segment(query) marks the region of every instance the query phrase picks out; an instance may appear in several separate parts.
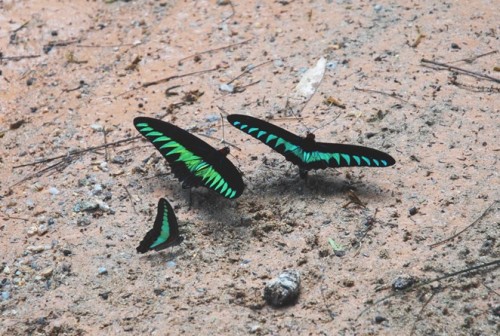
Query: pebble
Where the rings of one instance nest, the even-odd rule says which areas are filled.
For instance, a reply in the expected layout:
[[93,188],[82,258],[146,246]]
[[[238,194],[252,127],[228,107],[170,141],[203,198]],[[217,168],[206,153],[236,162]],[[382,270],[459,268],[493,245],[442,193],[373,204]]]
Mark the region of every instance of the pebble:
[[10,293],[6,291],[2,291],[1,296],[4,301],[9,299],[10,297]]
[[274,66],[277,67],[283,67],[284,65],[284,64],[283,60],[279,59],[275,59],[273,62]]
[[104,275],[108,274],[108,272],[106,268],[104,267],[99,267],[98,270],[98,274],[100,275]]
[[125,163],[125,158],[122,156],[118,155],[118,156],[113,157],[111,161],[111,162],[116,164],[120,164],[120,165]]
[[47,278],[51,276],[53,273],[53,269],[52,267],[48,267],[44,269],[40,272],[40,274],[43,278]]
[[175,268],[176,266],[176,262],[174,261],[170,261],[166,262],[167,269],[168,268]]
[[98,184],[97,184],[95,185],[94,186],[92,192],[93,195],[98,195],[102,193],[103,189],[102,185]]
[[209,122],[214,122],[219,120],[220,118],[220,116],[218,115],[213,115],[215,114],[211,115],[210,115],[205,118],[206,121]]
[[39,253],[45,251],[45,250],[49,250],[51,248],[50,245],[37,245],[35,246],[29,246],[27,249],[27,251],[35,253]]
[[102,132],[104,128],[103,127],[102,125],[98,124],[93,124],[89,127],[91,127],[91,129],[97,132]]
[[337,67],[338,63],[337,61],[330,61],[326,63],[326,69],[329,70],[333,70]]
[[107,162],[104,161],[99,164],[99,169],[101,169],[101,171],[106,172],[110,171],[109,170]]
[[416,207],[411,207],[409,210],[409,215],[412,216],[416,214],[417,214],[418,210]]
[[300,290],[300,272],[293,270],[285,270],[276,278],[268,282],[264,290],[264,298],[266,302],[270,305],[277,307],[281,307],[290,304],[294,303],[298,297]]
[[52,195],[57,195],[61,192],[56,188],[54,187],[50,187],[49,189],[49,193]]
[[219,87],[220,90],[223,91],[231,93],[233,93],[235,89],[234,86],[235,85],[229,84],[221,84]]
[[392,286],[393,290],[404,290],[410,287],[415,283],[415,279],[411,276],[406,275],[398,277],[392,282]]

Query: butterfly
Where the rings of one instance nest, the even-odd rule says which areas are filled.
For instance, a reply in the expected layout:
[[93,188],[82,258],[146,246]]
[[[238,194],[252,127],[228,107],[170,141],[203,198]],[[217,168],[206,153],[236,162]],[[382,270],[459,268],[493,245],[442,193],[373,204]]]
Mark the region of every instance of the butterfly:
[[134,125],[138,131],[152,143],[156,147],[169,163],[174,176],[178,178],[182,183],[182,188],[187,188],[196,187],[201,185],[217,192],[226,198],[233,199],[239,197],[242,193],[244,188],[244,184],[240,173],[237,169],[226,157],[229,152],[229,147],[225,147],[219,150],[217,150],[199,138],[180,128],[170,123],[156,119],[144,117],[139,117],[134,119]]
[[151,250],[159,251],[167,248],[171,246],[179,245],[183,241],[183,237],[179,235],[178,223],[172,207],[166,199],[160,198],[158,205],[157,215],[152,229],[148,231],[144,238],[136,249],[138,253],[145,253]]
[[379,167],[387,167],[395,164],[394,158],[388,154],[375,149],[355,145],[317,142],[316,143],[314,134],[308,133],[306,137],[301,137],[277,126],[260,119],[244,115],[232,114],[227,117],[230,124],[242,131],[261,141],[281,154],[287,159],[299,167],[300,177],[306,178],[308,170],[317,169],[324,169],[328,167],[351,167],[356,166]]

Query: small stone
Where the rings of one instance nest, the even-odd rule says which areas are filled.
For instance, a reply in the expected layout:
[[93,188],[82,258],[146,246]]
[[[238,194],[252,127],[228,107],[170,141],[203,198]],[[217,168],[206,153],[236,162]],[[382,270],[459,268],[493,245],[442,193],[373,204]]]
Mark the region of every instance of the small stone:
[[411,207],[409,210],[409,215],[412,216],[416,214],[417,214],[418,210],[416,207]]
[[48,232],[48,228],[47,225],[43,224],[42,224],[38,227],[37,232],[37,234],[40,236],[42,236]]
[[98,270],[98,274],[100,275],[104,275],[108,274],[108,272],[106,268],[104,267],[99,267]]
[[217,5],[224,6],[229,4],[230,2],[230,0],[218,0],[216,1]]
[[61,192],[56,188],[54,187],[50,187],[49,189],[49,193],[52,195],[57,195]]
[[376,316],[374,320],[375,320],[375,323],[379,324],[385,321],[387,321],[387,318],[386,318],[382,316]]
[[89,127],[92,127],[90,128],[96,132],[102,132],[104,129],[102,125],[98,124],[93,124]]
[[3,270],[3,273],[8,275],[9,273],[10,275],[10,270],[9,266],[5,266]]
[[273,62],[274,66],[277,67],[283,67],[284,65],[284,64],[283,60],[279,59],[275,59]]
[[3,301],[5,301],[9,299],[10,297],[10,293],[6,291],[2,291],[1,296]]
[[94,186],[92,192],[93,195],[98,195],[102,193],[103,189],[102,185],[98,184],[97,184],[95,185]]
[[51,247],[48,245],[37,245],[35,246],[29,246],[27,249],[27,251],[35,253],[39,253],[45,251],[45,250],[49,250]]
[[174,261],[168,261],[166,264],[167,268],[175,268],[176,266],[176,262]]
[[404,290],[410,287],[416,282],[414,278],[414,277],[406,275],[404,276],[397,277],[393,282],[392,285],[393,290]]
[[113,157],[111,161],[111,162],[116,164],[120,164],[120,165],[125,163],[125,158],[122,156],[118,155],[114,157]]
[[260,333],[262,332],[262,327],[259,325],[252,325],[254,326],[250,326],[249,331],[251,334]]
[[105,162],[101,162],[99,165],[99,169],[104,172],[108,172],[109,170],[107,162],[103,161]]
[[44,269],[40,272],[40,274],[43,278],[47,278],[51,276],[53,273],[53,269],[52,267],[48,267]]
[[378,13],[382,11],[383,10],[383,6],[379,4],[376,4],[374,7],[375,12]]
[[332,70],[336,69],[336,68],[338,64],[338,62],[336,61],[330,61],[326,63],[326,69],[328,70]]
[[273,306],[277,307],[281,307],[290,304],[294,303],[297,299],[300,291],[300,272],[293,270],[287,270],[282,272],[278,277],[268,282],[264,290],[264,298],[267,303]]
[[27,235],[31,237],[32,236],[36,234],[37,232],[37,227],[35,226],[30,227],[27,231]]
[[234,85],[230,84],[221,84],[219,87],[220,90],[223,91],[231,93],[234,93],[235,89]]
[[456,43],[451,43],[451,48],[454,49],[461,49],[461,47]]

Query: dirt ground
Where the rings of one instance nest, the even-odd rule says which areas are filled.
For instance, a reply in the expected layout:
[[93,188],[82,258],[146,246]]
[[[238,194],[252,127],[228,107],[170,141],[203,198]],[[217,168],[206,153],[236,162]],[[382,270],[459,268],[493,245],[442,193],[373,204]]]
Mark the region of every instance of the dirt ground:
[[[500,201],[498,164],[500,119],[499,80],[500,15],[494,1],[354,1],[333,0],[289,1],[98,1],[0,0],[0,334],[5,335],[420,335],[494,335],[500,331],[499,266]],[[318,141],[359,144],[386,151],[396,158],[396,165],[386,169],[347,168],[312,171],[306,183],[298,177],[298,170],[276,152],[226,123],[224,129],[225,140],[235,145],[229,158],[241,170],[247,188],[239,199],[228,200],[204,188],[194,189],[190,198],[151,144],[140,138],[89,151],[77,151],[139,136],[131,121],[137,116],[162,117],[201,137],[218,148],[222,134],[220,113],[240,113],[266,119],[302,136],[313,128]],[[173,204],[185,240],[180,246],[141,256],[134,250],[153,222],[158,198],[165,197]],[[268,306],[262,297],[265,284],[287,268],[301,272],[300,296],[294,305],[279,309]],[[323,57],[328,61],[324,77],[313,97],[290,110],[290,95],[305,71]],[[471,74],[420,61],[424,58],[476,73]],[[408,291],[392,289],[414,283],[421,286]],[[235,92],[221,90],[222,83],[235,85]],[[487,264],[491,266],[457,274],[452,273]],[[335,252],[329,242],[335,242],[345,253]],[[435,246],[430,246],[459,233],[457,237]],[[424,283],[449,274],[454,275],[428,284]],[[55,157],[59,158],[34,165],[30,163]]]

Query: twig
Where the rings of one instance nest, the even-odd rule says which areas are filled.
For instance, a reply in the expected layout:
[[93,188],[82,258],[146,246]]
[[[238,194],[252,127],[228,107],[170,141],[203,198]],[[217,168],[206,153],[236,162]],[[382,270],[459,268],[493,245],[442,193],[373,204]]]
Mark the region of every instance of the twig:
[[[225,140],[224,140],[221,142],[227,144],[232,147],[233,147],[239,151],[241,151],[241,148]],[[215,140],[220,140],[219,138],[213,137],[202,133],[198,133],[198,135],[209,138]]]
[[144,83],[140,86],[145,88],[151,86],[167,82],[174,79],[177,79],[194,75],[201,74],[209,72],[218,70],[219,68],[217,65],[216,67],[209,69],[198,71],[183,74],[179,75],[175,75],[161,79],[154,81]]
[[105,148],[105,161],[108,162],[109,162],[109,156],[107,142],[107,132],[104,126],[103,131],[104,145],[105,145],[104,150]]
[[216,51],[227,49],[232,47],[245,44],[252,40],[254,38],[251,38],[244,41],[236,43],[221,47],[208,50],[200,52],[194,54],[181,59],[178,61],[178,65],[182,65],[183,61],[192,58],[205,54],[210,53]]
[[495,50],[493,51],[492,51],[474,56],[467,58],[454,61],[453,61],[449,63],[455,63],[462,62],[471,63],[480,58],[486,56],[497,53],[498,51],[499,50]]
[[447,64],[425,59],[421,59],[421,63],[430,64],[438,66],[443,67],[449,70],[453,70],[458,71],[464,74],[472,76],[477,78],[484,79],[492,81],[496,83],[500,83],[500,79],[494,77],[471,71],[454,66]]
[[13,169],[29,166],[38,165],[36,164],[44,163],[63,158],[68,157],[84,154],[84,153],[95,150],[112,146],[120,145],[120,144],[133,141],[138,139],[142,137],[141,136],[138,136],[134,137],[120,140],[115,142],[97,146],[91,147],[81,150],[74,151],[64,155],[61,155],[37,161],[16,166],[13,167]]
[[134,213],[137,215],[138,213],[136,210],[132,196],[127,187],[125,185],[123,186],[125,190],[129,197]]
[[410,104],[409,101],[406,100],[398,96],[397,96],[395,92],[389,93],[381,91],[370,89],[359,88],[355,86],[354,85],[354,89],[358,91],[374,93],[380,94],[394,98],[400,101],[405,103]]
[[16,33],[28,25],[31,20],[27,20],[29,21],[24,22],[22,25],[15,29],[10,32],[15,33]]
[[28,55],[14,56],[1,56],[0,54],[0,60],[8,60],[17,61],[22,59],[37,58],[41,56],[42,55],[36,54],[32,55]]
[[233,4],[232,1],[229,1],[229,5],[231,6],[232,13],[227,17],[222,20],[221,23],[223,23],[228,20],[235,15],[235,9]]
[[431,248],[431,249],[449,241],[457,237],[464,232],[481,220],[481,219],[485,217],[486,215],[494,205],[500,201],[496,200],[473,222],[457,233],[450,237],[441,241],[434,243],[428,246]]
[[418,35],[418,36],[414,43],[411,44],[412,49],[413,48],[416,48],[426,36],[425,34],[422,34],[420,29],[419,26],[416,26],[417,31]]
[[66,166],[70,164],[72,159],[70,156],[65,156],[64,158],[54,164],[43,169],[37,172],[31,174],[25,177],[19,181],[10,186],[8,189],[12,189],[12,188],[29,180],[35,177],[39,177],[44,174],[44,173],[57,168],[59,165],[66,164]]
[[417,322],[419,322],[420,321],[422,317],[421,316],[423,312],[427,306],[434,297],[436,293],[437,292],[432,292],[431,296],[426,301],[423,305],[419,312],[418,311],[417,317],[414,323],[413,324],[410,334],[410,336],[411,336],[414,334],[416,327]]
[[356,321],[360,317],[367,311],[371,309],[374,306],[386,300],[401,294],[409,292],[427,285],[431,283],[443,280],[464,273],[476,271],[480,269],[492,266],[496,267],[500,266],[500,259],[487,263],[475,266],[455,272],[443,275],[444,276],[439,277],[429,280],[417,285],[401,291],[393,293],[372,303],[371,305],[361,311],[356,318]]
[[76,45],[76,47],[83,48],[111,48],[128,47],[132,47],[137,45],[137,43],[131,43],[127,44],[111,45],[80,45],[82,44]]
[[246,69],[240,74],[225,84],[229,84],[228,85],[232,83],[247,73],[248,73],[257,68],[261,66],[265,65],[274,61],[275,60],[270,60],[263,62],[255,66],[251,67],[247,66],[247,69]]

